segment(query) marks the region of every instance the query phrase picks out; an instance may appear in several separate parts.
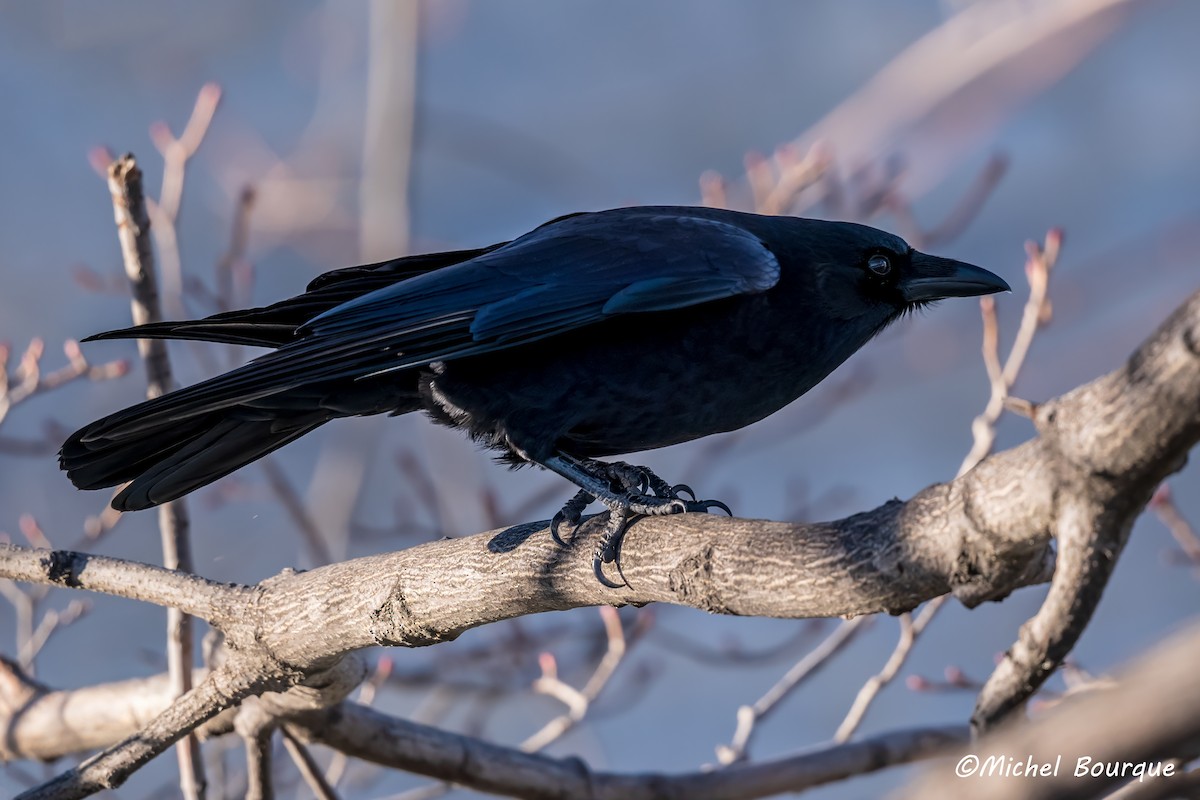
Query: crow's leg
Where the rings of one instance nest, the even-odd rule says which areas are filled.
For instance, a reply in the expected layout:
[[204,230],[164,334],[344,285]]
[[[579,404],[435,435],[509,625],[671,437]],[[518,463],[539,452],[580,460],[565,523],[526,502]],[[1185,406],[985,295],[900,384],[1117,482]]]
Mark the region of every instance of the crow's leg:
[[[611,581],[603,574],[603,563],[615,563],[619,574],[618,550],[620,542],[632,515],[662,515],[689,512],[702,512],[716,507],[732,515],[730,509],[722,502],[713,500],[697,501],[691,489],[683,484],[672,486],[648,469],[621,462],[608,463],[589,459],[579,459],[561,454],[546,460],[542,465],[580,487],[580,491],[556,514],[551,523],[551,535],[561,544],[559,528],[565,520],[573,527],[579,523],[584,508],[597,499],[610,510],[609,522],[597,545],[593,560],[594,571],[601,583],[614,589],[626,585],[622,574],[622,584]],[[690,495],[691,500],[680,497],[681,492]]]

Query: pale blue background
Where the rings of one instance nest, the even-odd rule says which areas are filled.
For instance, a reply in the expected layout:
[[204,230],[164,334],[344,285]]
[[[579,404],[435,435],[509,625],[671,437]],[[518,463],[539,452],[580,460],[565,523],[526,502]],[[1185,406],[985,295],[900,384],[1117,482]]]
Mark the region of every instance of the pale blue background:
[[[487,244],[569,211],[634,203],[689,203],[698,200],[697,177],[707,168],[736,176],[747,149],[769,150],[804,131],[948,13],[938,2],[505,2],[445,1],[427,19],[421,45],[412,206],[414,250]],[[22,348],[32,335],[46,338],[53,368],[61,341],[126,323],[126,299],[81,291],[69,277],[80,263],[116,276],[119,264],[107,192],[85,159],[95,144],[137,152],[155,189],[162,171],[146,127],[161,118],[179,131],[201,84],[214,79],[226,91],[208,140],[192,166],[180,229],[185,269],[207,277],[227,244],[233,192],[267,171],[267,153],[324,152],[326,164],[296,168],[327,183],[335,213],[303,230],[268,229],[288,216],[264,197],[251,238],[256,303],[294,293],[313,275],[358,259],[354,219],[362,130],[365,6],[310,3],[59,2],[0,4],[0,164],[4,202],[0,222],[0,337]],[[968,232],[940,250],[1022,282],[1022,242],[1061,224],[1068,241],[1053,287],[1055,323],[1039,337],[1017,393],[1039,401],[1114,368],[1199,281],[1200,147],[1199,51],[1200,5],[1150,2],[1076,70],[987,133],[915,209],[924,221],[940,220],[990,152],[1007,152],[1013,166]],[[986,402],[976,303],[953,301],[895,328],[836,375],[868,377],[870,388],[843,401],[816,427],[793,431],[829,399],[819,391],[748,432],[744,442],[717,464],[691,465],[704,443],[649,454],[645,461],[673,480],[701,474],[705,493],[723,496],[744,516],[780,518],[797,505],[788,488],[803,484],[820,518],[843,515],[952,477],[970,442],[970,421]],[[755,701],[799,653],[760,665],[713,667],[682,657],[653,636],[634,651],[592,721],[551,749],[585,756],[597,769],[686,771],[713,760],[713,746],[729,740],[738,705]],[[535,472],[508,473],[451,433],[413,419],[336,424],[283,452],[286,470],[300,488],[308,485],[318,453],[333,440],[366,443],[382,436],[355,519],[386,528],[408,495],[392,454],[404,442],[442,484],[445,535],[473,534],[486,524],[475,499],[484,484],[513,494],[510,507],[552,480]],[[1171,541],[1155,519],[1139,524],[1104,601],[1074,655],[1088,670],[1103,671],[1146,647],[1196,612],[1200,586],[1185,569],[1165,564]],[[256,468],[242,473],[237,499],[215,510],[203,492],[193,504],[197,571],[212,579],[251,582],[306,561]],[[53,641],[39,661],[39,679],[65,687],[152,673],[161,647],[161,609],[95,597],[91,618]],[[882,620],[763,726],[754,754],[777,756],[831,736],[861,683],[881,666],[895,641],[895,623]],[[954,603],[918,646],[904,672],[937,678],[948,663],[982,679],[1044,592],[1033,588],[969,613]],[[34,513],[57,544],[68,545],[103,498],[74,491],[47,457],[0,457],[0,528],[15,535],[19,513]],[[48,417],[71,428],[140,398],[141,369],[122,382],[69,387],[14,411],[2,435],[34,436]],[[660,606],[658,625],[715,646],[733,639],[757,650],[788,638],[801,622],[721,618]],[[965,720],[973,699],[967,694],[914,694],[897,684],[881,696],[861,732]],[[551,702],[516,693],[488,717],[487,734],[502,742],[519,742],[558,709]],[[153,514],[139,514],[100,546],[104,553],[153,561],[160,557]],[[456,645],[392,654],[401,673],[507,635],[499,627],[467,633]],[[173,781],[174,758],[163,758],[131,780],[120,796],[145,797]],[[898,783],[902,770],[813,792],[814,797],[870,797]],[[1172,480],[1184,512],[1200,520],[1196,468]],[[525,620],[530,628],[570,621],[584,631],[597,627],[595,611]],[[405,546],[422,538],[373,537],[351,544],[355,555]],[[379,796],[423,781],[393,772],[357,796]],[[1021,291],[998,300],[1004,331],[1011,335],[1023,301]],[[402,714],[418,707],[423,692],[386,693],[381,705]],[[1005,419],[997,445],[1010,447],[1031,435],[1026,421]],[[331,52],[333,89],[317,104],[317,64]],[[132,344],[98,344],[86,351],[98,359],[133,355]],[[184,347],[175,359],[185,381],[201,377]],[[0,645],[11,654],[12,614],[2,612]],[[564,485],[536,513],[547,516],[571,491]],[[554,649],[578,665],[577,641]],[[17,788],[0,773],[0,793]]]

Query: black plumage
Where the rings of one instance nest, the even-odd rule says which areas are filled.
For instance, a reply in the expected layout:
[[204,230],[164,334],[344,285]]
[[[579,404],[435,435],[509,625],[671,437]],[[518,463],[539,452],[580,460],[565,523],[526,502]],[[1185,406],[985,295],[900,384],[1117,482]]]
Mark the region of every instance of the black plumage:
[[103,334],[92,339],[154,337],[237,343],[277,348],[237,369],[105,417],[72,434],[61,450],[61,465],[79,488],[94,489],[131,481],[112,502],[121,511],[145,508],[180,497],[339,417],[424,410],[437,420],[463,430],[513,464],[537,463],[566,476],[582,488],[577,503],[595,496],[623,514],[681,511],[687,504],[648,471],[607,466],[591,459],[655,448],[749,425],[797,399],[906,310],[942,297],[985,294],[1009,288],[999,277],[975,267],[918,253],[896,236],[862,225],[687,207],[635,207],[560,217],[511,242],[480,249],[425,255],[330,272],[314,280],[302,295],[262,308],[230,312],[195,321],[157,323]]

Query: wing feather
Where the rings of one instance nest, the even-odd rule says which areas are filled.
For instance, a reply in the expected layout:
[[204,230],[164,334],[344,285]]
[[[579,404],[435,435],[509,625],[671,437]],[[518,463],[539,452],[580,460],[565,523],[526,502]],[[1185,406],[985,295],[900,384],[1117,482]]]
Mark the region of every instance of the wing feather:
[[732,223],[703,216],[704,210],[642,207],[571,216],[543,226],[510,243],[466,260],[368,292],[315,316],[297,330],[297,339],[224,375],[134,407],[89,433],[92,437],[135,431],[142,420],[167,414],[178,420],[255,400],[314,382],[363,377],[508,348],[575,329],[619,315],[678,309],[769,289],[779,280],[780,265],[775,256],[754,234]]

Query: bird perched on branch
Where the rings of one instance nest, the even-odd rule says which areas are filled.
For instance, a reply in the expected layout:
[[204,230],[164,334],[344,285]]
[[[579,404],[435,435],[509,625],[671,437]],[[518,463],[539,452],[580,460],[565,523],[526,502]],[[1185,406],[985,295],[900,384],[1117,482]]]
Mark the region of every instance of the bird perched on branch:
[[598,499],[611,514],[593,561],[600,581],[615,586],[604,574],[630,516],[726,507],[716,501],[697,501],[687,487],[669,485],[648,470],[599,458],[657,448],[747,426],[792,403],[902,314],[937,299],[1009,290],[1004,280],[978,267],[917,252],[896,236],[863,225],[690,207],[633,207],[559,217],[510,242],[484,248],[415,256],[329,272],[312,281],[304,294],[264,307],[223,313],[195,321],[157,322],[89,337],[191,339],[275,348],[237,369],[106,416],[71,435],[60,451],[60,464],[76,487],[92,490],[128,482],[111,503],[118,510],[143,509],[175,499],[216,480],[339,417],[420,411],[467,433],[511,465],[537,464],[575,483],[579,491],[554,520],[555,537],[562,522],[577,524],[584,507]]

